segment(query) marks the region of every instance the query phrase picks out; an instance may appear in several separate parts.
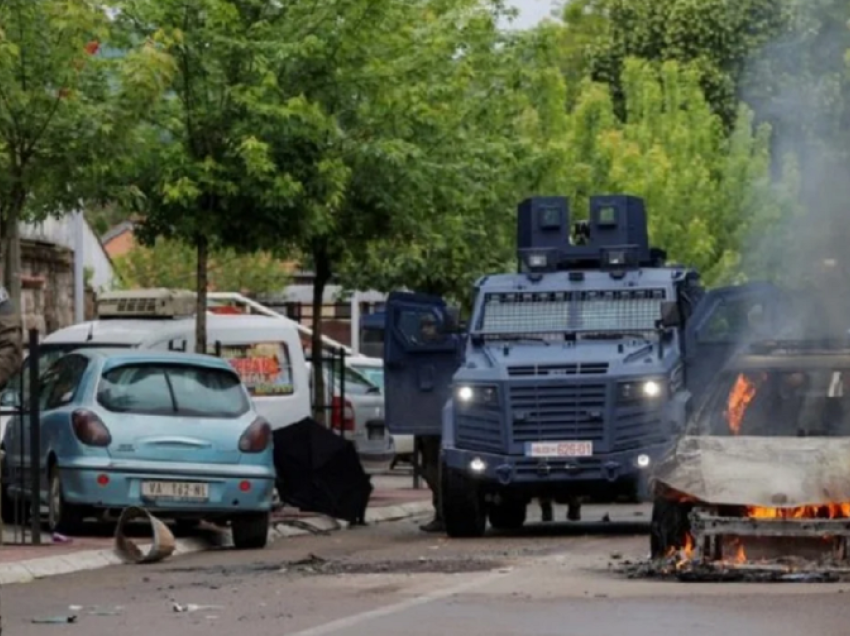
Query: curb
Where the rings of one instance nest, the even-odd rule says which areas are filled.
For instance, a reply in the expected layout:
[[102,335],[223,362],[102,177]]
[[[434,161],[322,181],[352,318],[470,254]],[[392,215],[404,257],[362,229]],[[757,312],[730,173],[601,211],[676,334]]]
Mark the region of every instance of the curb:
[[[28,583],[38,579],[125,564],[123,560],[111,549],[83,551],[66,555],[36,558],[23,561],[0,564],[0,586],[5,585]],[[269,543],[287,538],[328,533],[348,529],[349,523],[331,518],[318,516],[298,519],[288,522],[277,522],[269,529]],[[367,510],[366,523],[373,524],[398,521],[430,512],[433,508],[430,500],[390,506],[383,506]],[[169,558],[232,546],[230,532],[221,532],[220,541],[211,541],[198,538],[178,539],[173,554]],[[150,544],[138,546],[144,551],[149,550]]]

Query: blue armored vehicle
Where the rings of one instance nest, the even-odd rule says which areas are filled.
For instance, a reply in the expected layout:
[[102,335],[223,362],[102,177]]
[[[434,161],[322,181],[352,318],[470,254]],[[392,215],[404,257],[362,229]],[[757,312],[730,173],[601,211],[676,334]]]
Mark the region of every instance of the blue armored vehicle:
[[535,197],[520,203],[518,211],[518,272],[486,276],[476,282],[474,308],[463,334],[443,299],[415,293],[392,292],[386,306],[384,344],[387,425],[393,434],[442,435],[441,490],[446,531],[451,536],[481,536],[488,521],[496,529],[517,528],[525,522],[527,506],[533,498],[577,505],[583,500],[645,499],[647,471],[671,444],[694,396],[683,387],[686,373],[689,386],[703,386],[730,355],[746,332],[763,327],[777,313],[771,309],[776,289],[767,285],[744,285],[705,292],[695,270],[665,265],[666,253],[649,247],[645,207],[641,198],[623,195],[591,197],[588,221],[571,224],[568,201],[561,197]]

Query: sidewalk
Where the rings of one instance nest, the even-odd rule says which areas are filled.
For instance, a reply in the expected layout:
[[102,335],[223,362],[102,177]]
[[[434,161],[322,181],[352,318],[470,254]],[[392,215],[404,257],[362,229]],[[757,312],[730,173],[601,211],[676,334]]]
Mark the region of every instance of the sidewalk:
[[[112,526],[92,526],[96,536],[74,537],[67,543],[55,542],[50,534],[42,533],[42,545],[10,545],[14,528],[4,528],[4,544],[0,549],[0,585],[22,583],[45,577],[105,567],[123,563],[113,551]],[[403,519],[431,512],[431,497],[428,489],[413,490],[410,478],[392,475],[373,478],[375,486],[366,517],[367,523],[379,523]],[[286,538],[343,530],[349,526],[346,522],[286,508],[274,516],[270,529],[270,542]],[[172,557],[230,545],[230,532],[210,530],[185,538],[178,535],[176,548]],[[32,541],[27,531],[27,542]],[[141,545],[142,550],[147,550],[147,545]]]

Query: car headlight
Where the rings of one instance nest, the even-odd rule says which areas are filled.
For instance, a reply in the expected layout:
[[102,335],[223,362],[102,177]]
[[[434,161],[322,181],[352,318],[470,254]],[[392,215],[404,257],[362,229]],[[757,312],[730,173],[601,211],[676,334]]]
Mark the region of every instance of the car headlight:
[[659,400],[664,397],[666,393],[666,385],[664,380],[655,378],[657,379],[644,379],[620,383],[618,389],[618,402],[623,403],[628,403]]
[[460,405],[493,406],[498,405],[498,392],[497,387],[484,385],[460,385],[455,388],[455,398]]

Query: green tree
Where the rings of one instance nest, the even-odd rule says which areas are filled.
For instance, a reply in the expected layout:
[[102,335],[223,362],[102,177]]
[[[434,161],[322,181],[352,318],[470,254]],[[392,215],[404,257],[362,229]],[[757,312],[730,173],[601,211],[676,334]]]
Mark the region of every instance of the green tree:
[[603,36],[592,43],[592,66],[594,79],[607,82],[612,86],[619,115],[624,116],[621,77],[625,58],[636,57],[657,62],[676,61],[689,64],[700,72],[700,81],[709,103],[722,118],[728,130],[732,129],[737,121],[738,89],[750,56],[783,33],[790,21],[789,0],[737,0],[731,3],[724,0],[603,0],[603,6],[596,9],[608,15],[607,28]]
[[566,143],[569,155],[562,168],[574,209],[586,210],[588,193],[623,192],[645,197],[652,243],[667,250],[671,260],[697,267],[709,284],[737,279],[742,255],[748,248],[747,238],[753,229],[768,226],[793,210],[794,170],[790,165],[784,190],[776,189],[771,178],[770,130],[767,125],[755,126],[752,111],[740,105],[732,136],[726,135],[720,116],[713,112],[701,89],[701,70],[667,61],[659,71],[651,62],[628,58],[623,64],[622,93],[627,116],[624,124],[616,115],[608,86],[586,81],[577,104],[570,114]]
[[3,282],[20,308],[20,258],[18,222],[66,212],[79,206],[82,201],[102,196],[109,186],[108,167],[121,161],[124,150],[122,140],[156,94],[170,69],[153,48],[143,45],[132,49],[121,60],[104,55],[101,50],[111,42],[111,24],[101,5],[91,0],[6,0],[0,3],[0,230],[3,240]]
[[558,43],[552,28],[504,35],[492,30],[492,18],[487,18],[479,36],[480,44],[475,55],[463,60],[456,70],[466,74],[445,84],[456,87],[455,106],[442,106],[441,111],[455,113],[455,118],[445,117],[439,122],[444,131],[431,133],[445,144],[429,144],[426,135],[411,141],[428,151],[412,173],[426,187],[416,189],[412,210],[400,209],[387,220],[392,231],[364,236],[357,250],[350,250],[339,269],[342,281],[349,287],[389,290],[404,287],[446,296],[463,303],[470,300],[474,279],[489,272],[515,268],[515,208],[522,197],[542,191],[557,193],[565,120],[566,84],[552,57]]
[[[192,246],[180,241],[158,238],[152,246],[138,246],[126,254],[114,259],[115,270],[122,286],[128,288],[149,288],[153,287],[180,288],[193,288],[197,271],[197,250]],[[274,293],[281,291],[289,281],[290,277],[284,262],[266,253],[243,254],[231,249],[215,249],[209,254],[208,269],[208,285],[215,290],[253,294]]]
[[298,157],[299,148],[291,146],[272,157],[263,131],[316,129],[312,139],[320,137],[325,120],[297,92],[288,94],[279,83],[280,71],[309,48],[307,18],[293,21],[304,32],[298,37],[287,32],[296,13],[308,13],[288,5],[248,0],[200,0],[189,4],[181,0],[127,0],[120,2],[119,22],[129,41],[151,41],[177,68],[167,93],[150,111],[146,124],[138,129],[131,180],[139,194],[135,210],[143,215],[138,234],[143,243],[154,246],[158,236],[181,241],[196,248],[196,281],[198,296],[196,351],[207,351],[206,314],[209,257],[215,250],[231,248],[246,252],[262,250],[278,253],[294,227],[286,213],[293,212],[293,197],[304,188],[290,162]]

